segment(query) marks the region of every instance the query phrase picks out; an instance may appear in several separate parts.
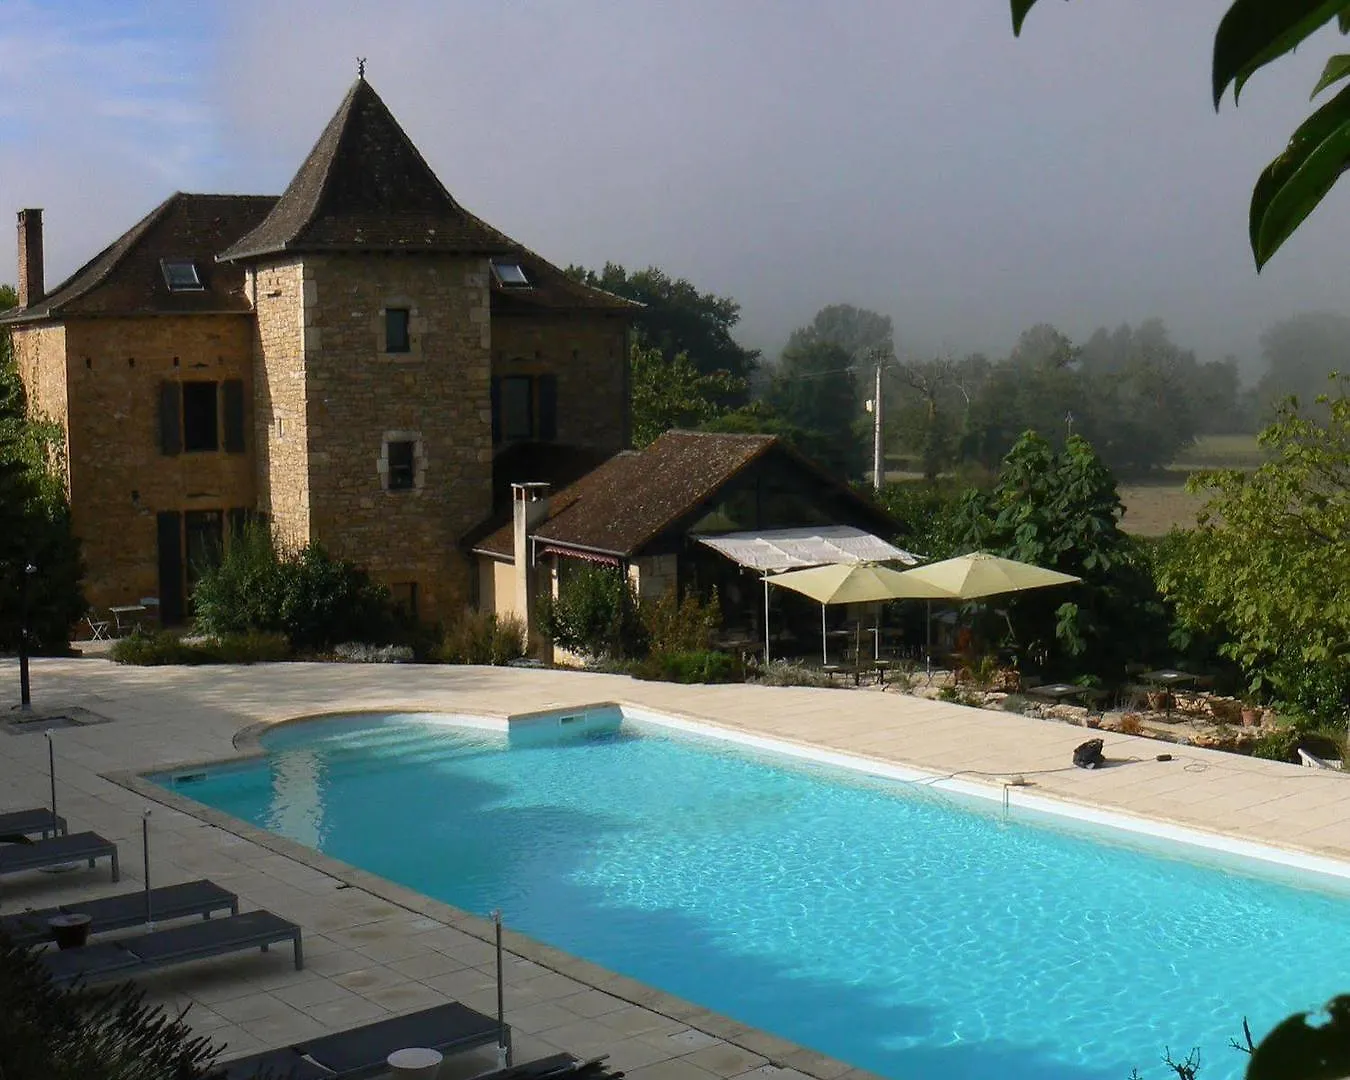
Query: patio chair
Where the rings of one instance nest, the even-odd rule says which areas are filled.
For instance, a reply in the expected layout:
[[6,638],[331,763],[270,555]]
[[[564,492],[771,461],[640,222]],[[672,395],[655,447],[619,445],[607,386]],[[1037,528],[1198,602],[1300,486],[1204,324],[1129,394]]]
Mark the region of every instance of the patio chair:
[[[283,1048],[227,1062],[208,1074],[210,1080],[249,1080],[266,1075],[281,1080],[306,1080],[323,1077],[339,1077],[343,1080],[357,1080],[386,1072],[388,1055],[406,1047],[424,1047],[447,1055],[497,1043],[501,1029],[497,1020],[455,1001]],[[510,1027],[505,1030],[508,1052],[510,1045]]]
[[96,613],[92,609],[85,615],[84,620],[90,632],[90,641],[107,641],[111,640],[109,632],[110,621],[106,619],[99,619],[95,618]]
[[52,834],[64,834],[68,831],[66,821],[63,816],[55,815],[48,808],[31,808],[23,810],[0,813],[0,836],[31,836],[37,834],[44,838]]
[[17,944],[37,944],[50,939],[50,919],[64,915],[82,914],[91,917],[89,933],[95,934],[145,925],[147,921],[168,921],[196,915],[208,918],[215,912],[228,910],[232,914],[238,914],[238,899],[236,895],[207,880],[197,881],[151,889],[148,910],[145,890],[65,904],[56,907],[18,913],[0,917],[0,929]]
[[265,953],[270,945],[290,941],[293,945],[295,969],[303,969],[303,953],[300,927],[267,911],[259,910],[152,932],[111,942],[91,944],[79,948],[41,954],[40,959],[55,983],[68,983],[80,979],[88,982],[103,981],[110,978],[129,978],[162,967],[258,948]]
[[11,844],[0,847],[0,875],[57,866],[68,863],[87,860],[91,869],[99,858],[110,858],[113,882],[119,880],[120,876],[117,848],[115,844],[92,832],[84,832],[50,837],[24,844]]

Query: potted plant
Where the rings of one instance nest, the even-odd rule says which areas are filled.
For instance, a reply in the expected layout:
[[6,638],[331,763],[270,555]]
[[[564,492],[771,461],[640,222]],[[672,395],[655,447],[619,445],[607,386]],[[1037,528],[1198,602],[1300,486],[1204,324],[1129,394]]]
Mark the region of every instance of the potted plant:
[[1260,724],[1262,717],[1262,711],[1254,695],[1249,694],[1243,696],[1241,700],[1241,709],[1240,713],[1242,725],[1246,727],[1254,727]]

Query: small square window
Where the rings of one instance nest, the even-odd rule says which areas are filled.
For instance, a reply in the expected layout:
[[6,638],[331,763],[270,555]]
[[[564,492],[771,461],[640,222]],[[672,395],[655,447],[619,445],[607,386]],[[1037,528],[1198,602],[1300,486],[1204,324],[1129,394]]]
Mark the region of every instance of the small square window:
[[406,353],[411,351],[410,328],[410,310],[405,308],[390,308],[385,310],[385,351],[389,353]]
[[180,259],[163,259],[160,264],[167,287],[171,292],[190,291],[205,291],[196,263],[192,260]]
[[416,480],[415,441],[392,441],[387,444],[387,490],[409,490],[415,488]]
[[518,262],[507,260],[492,260],[491,265],[493,274],[498,284],[506,288],[531,288],[532,284],[524,269]]

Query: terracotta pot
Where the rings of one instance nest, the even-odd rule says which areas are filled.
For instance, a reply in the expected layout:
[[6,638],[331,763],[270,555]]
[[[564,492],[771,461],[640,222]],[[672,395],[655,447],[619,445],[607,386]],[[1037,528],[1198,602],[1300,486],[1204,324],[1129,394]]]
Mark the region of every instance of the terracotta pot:
[[1146,698],[1148,707],[1151,711],[1160,712],[1167,710],[1170,699],[1170,692],[1166,690],[1148,691]]
[[1260,723],[1262,716],[1262,712],[1259,708],[1244,706],[1241,711],[1241,719],[1243,726],[1248,727],[1256,726]]

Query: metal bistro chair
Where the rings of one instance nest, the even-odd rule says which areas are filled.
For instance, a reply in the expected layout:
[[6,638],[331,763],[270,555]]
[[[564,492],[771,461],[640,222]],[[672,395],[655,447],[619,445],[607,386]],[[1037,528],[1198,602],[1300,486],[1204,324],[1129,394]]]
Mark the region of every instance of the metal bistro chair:
[[85,615],[84,620],[89,628],[91,641],[110,641],[109,626],[109,620],[95,618],[96,612],[91,608]]

